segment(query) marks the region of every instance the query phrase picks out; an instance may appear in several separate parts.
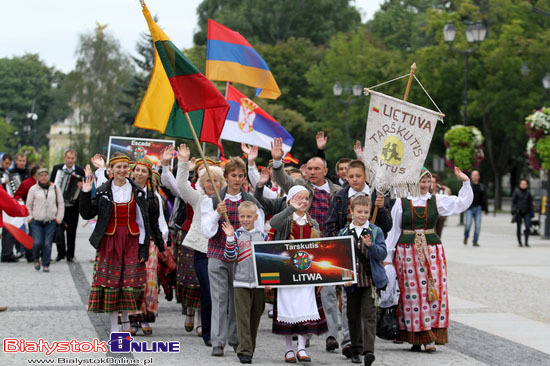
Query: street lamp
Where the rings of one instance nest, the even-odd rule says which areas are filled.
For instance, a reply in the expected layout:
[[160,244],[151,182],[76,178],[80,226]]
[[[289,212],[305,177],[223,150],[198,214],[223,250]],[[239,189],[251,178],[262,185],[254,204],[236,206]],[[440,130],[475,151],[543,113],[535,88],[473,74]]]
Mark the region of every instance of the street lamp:
[[[464,103],[463,122],[465,126],[467,123],[467,107],[468,103],[467,99],[468,83],[468,63],[469,57],[477,50],[470,47],[465,51],[454,49],[451,44],[454,42],[457,30],[455,26],[450,22],[443,27],[444,39],[449,45],[451,51],[464,55],[465,59],[465,64],[464,71],[465,75],[464,80],[464,90],[463,105]],[[484,41],[487,33],[487,29],[481,22],[468,26],[465,32],[466,39],[469,44],[478,44]]]
[[356,99],[344,100],[340,98],[344,92],[346,94],[351,94],[356,98],[361,96],[363,91],[362,85],[356,82],[351,88],[347,83],[344,88],[339,82],[336,82],[333,87],[333,93],[337,98],[338,102],[346,105],[346,113],[345,136],[345,142],[346,146],[345,153],[345,157],[349,156],[350,138],[349,126],[350,122],[350,106],[361,99]]
[[[543,239],[550,239],[550,202],[549,198],[550,194],[550,172],[547,171],[546,191],[546,196],[545,219],[545,223],[544,234]],[[546,93],[550,90],[550,73],[547,73],[542,79],[543,89],[544,87]]]

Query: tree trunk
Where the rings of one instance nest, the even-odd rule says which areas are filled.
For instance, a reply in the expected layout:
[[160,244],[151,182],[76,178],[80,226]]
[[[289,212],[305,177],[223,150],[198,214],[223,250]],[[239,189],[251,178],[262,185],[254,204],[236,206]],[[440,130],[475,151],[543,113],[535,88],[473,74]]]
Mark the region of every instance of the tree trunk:
[[493,142],[492,133],[490,123],[487,114],[483,114],[482,121],[483,126],[483,130],[485,137],[485,148],[494,178],[495,207],[495,211],[500,210],[502,205],[501,190],[501,183],[502,177],[500,171],[497,166],[497,163],[495,159],[493,147],[494,147]]
[[494,186],[495,200],[494,202],[495,206],[494,208],[495,212],[500,210],[502,209],[501,188],[502,179],[501,175],[498,171],[494,176]]

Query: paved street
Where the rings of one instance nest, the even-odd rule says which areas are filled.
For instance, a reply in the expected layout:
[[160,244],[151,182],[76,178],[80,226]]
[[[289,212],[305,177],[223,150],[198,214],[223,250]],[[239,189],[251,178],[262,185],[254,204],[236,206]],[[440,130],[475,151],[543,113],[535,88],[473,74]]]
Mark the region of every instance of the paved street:
[[[462,245],[463,227],[458,226],[458,217],[449,218],[443,237],[448,262],[451,323],[448,346],[439,346],[435,354],[411,353],[408,346],[377,340],[375,365],[550,365],[550,242],[534,237],[530,242],[531,248],[518,248],[515,237],[515,226],[511,226],[509,214],[500,214],[495,216],[484,216],[479,248]],[[8,310],[0,314],[0,338],[23,338],[27,341],[36,341],[42,338],[48,342],[69,340],[90,341],[95,338],[107,341],[109,325],[108,316],[91,314],[86,311],[94,250],[88,242],[89,228],[80,226],[76,254],[79,262],[69,265],[65,261],[51,265],[51,273],[36,272],[31,264],[24,262],[13,264],[0,263],[0,304],[9,306]],[[167,302],[161,293],[158,320],[153,326],[153,337],[136,336],[137,340],[172,340],[181,342],[180,354],[135,354],[119,361],[128,364],[152,358],[154,365],[198,365],[239,364],[236,356],[229,346],[223,358],[210,357],[210,351],[194,333],[185,333],[180,307],[175,301]],[[284,339],[271,334],[271,321],[264,313],[253,363],[264,365],[282,364],[284,355]],[[48,357],[41,354],[1,353],[0,365],[28,365],[27,360],[32,358],[53,360],[59,357],[100,358],[105,354],[54,354]],[[324,338],[313,337],[309,351],[315,365],[351,364],[339,353],[329,353],[324,350]],[[57,255],[53,249],[52,258]]]

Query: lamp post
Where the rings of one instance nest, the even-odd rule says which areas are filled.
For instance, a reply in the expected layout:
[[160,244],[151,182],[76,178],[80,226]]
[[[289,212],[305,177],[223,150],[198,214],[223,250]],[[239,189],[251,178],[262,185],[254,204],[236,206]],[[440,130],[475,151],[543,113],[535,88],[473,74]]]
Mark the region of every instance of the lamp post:
[[[550,194],[550,172],[547,171],[546,192],[545,219],[545,223],[544,234],[543,239],[550,239],[550,202],[549,198]],[[547,73],[542,79],[542,83],[546,93],[550,90],[550,73]]]
[[[451,51],[464,55],[465,59],[464,74],[465,72],[464,83],[464,93],[463,102],[464,106],[463,117],[463,124],[467,125],[467,107],[468,103],[467,99],[468,83],[468,74],[469,70],[468,65],[469,57],[477,50],[469,46],[468,50],[460,50],[452,48],[452,43],[454,42],[457,30],[455,26],[451,23],[447,23],[443,29],[444,39],[449,45]],[[466,38],[469,45],[478,44],[484,41],[487,33],[487,29],[481,22],[468,26],[465,32]]]
[[[345,135],[345,145],[346,143],[345,156],[349,157],[350,137],[349,127],[350,121],[350,106],[361,99],[357,99],[362,95],[363,88],[362,85],[356,82],[351,88],[347,83],[344,88],[339,82],[336,82],[333,87],[333,93],[337,98],[338,102],[346,105],[346,112]],[[343,93],[347,94],[351,94],[357,98],[348,100],[340,99]]]

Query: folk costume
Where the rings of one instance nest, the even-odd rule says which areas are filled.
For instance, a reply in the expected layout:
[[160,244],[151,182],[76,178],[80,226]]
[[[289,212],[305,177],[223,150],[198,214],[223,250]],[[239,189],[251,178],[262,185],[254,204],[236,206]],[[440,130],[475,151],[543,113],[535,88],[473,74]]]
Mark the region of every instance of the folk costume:
[[[139,326],[146,336],[152,334],[152,330],[148,323],[155,322],[158,312],[158,296],[159,290],[158,275],[159,259],[160,253],[165,251],[165,242],[168,238],[168,229],[164,215],[161,195],[153,187],[149,179],[143,189],[145,193],[151,232],[148,258],[145,265],[146,274],[143,300],[139,311],[131,312],[130,320],[132,325],[131,333],[135,335]],[[134,168],[139,165],[146,167],[152,176],[152,163],[144,159],[140,159],[135,162]]]
[[[314,287],[299,286],[301,287],[291,287],[277,288],[275,292],[272,333],[286,336],[286,347],[287,355],[291,350],[292,334],[299,334],[298,356],[300,359],[300,351],[305,352],[305,334],[322,334],[328,332],[327,323],[321,299]],[[272,231],[270,235],[273,240],[305,239],[318,236],[319,226],[307,213],[300,217],[296,213],[296,208],[290,205],[285,210],[273,216],[271,220]],[[299,192],[308,190],[303,186],[298,185],[291,188],[288,192],[287,199],[289,200]]]
[[[322,237],[327,236],[326,223],[329,218],[330,203],[341,189],[341,186],[337,185],[326,179],[323,185],[317,186],[301,178],[293,179],[284,171],[282,161],[273,160],[273,179],[285,192],[289,192],[290,188],[296,184],[303,185],[312,192],[311,199],[311,205],[308,213],[318,224]],[[338,337],[339,327],[338,315],[339,311],[339,300],[337,292],[337,286],[323,286],[321,289],[321,295],[323,306],[325,311],[328,328],[328,332],[326,336],[327,342],[327,348],[334,350],[338,345],[337,341]],[[343,342],[347,342],[348,337],[345,325],[343,325]]]
[[[146,275],[145,270],[145,264],[140,262],[140,259],[148,260],[150,229],[149,211],[145,193],[133,182],[128,179],[122,187],[114,184],[112,178],[97,188],[93,198],[90,192],[81,192],[79,209],[82,217],[88,221],[98,215],[97,223],[90,237],[90,242],[97,251],[93,281],[89,299],[88,311],[99,313],[114,313],[140,310],[142,302]],[[128,163],[129,159],[124,156],[114,156],[109,162],[112,167],[121,162]]]
[[[449,312],[448,301],[446,259],[443,246],[434,229],[439,215],[447,216],[463,212],[471,205],[473,194],[470,182],[465,181],[457,196],[432,195],[429,192],[418,197],[410,197],[397,199],[392,209],[393,226],[387,238],[388,252],[385,262],[393,261],[397,274],[400,291],[400,300],[398,308],[398,319],[400,327],[400,340],[416,345],[436,343],[445,345],[448,341]],[[431,173],[423,168],[420,178]]]

